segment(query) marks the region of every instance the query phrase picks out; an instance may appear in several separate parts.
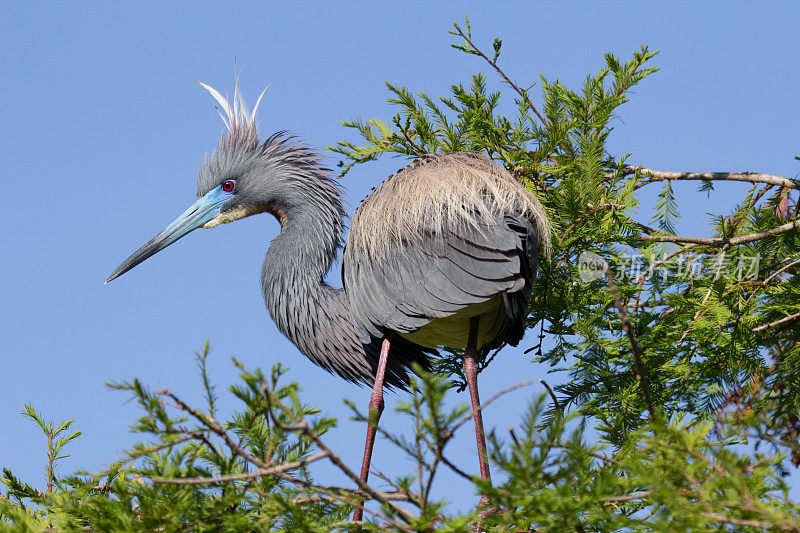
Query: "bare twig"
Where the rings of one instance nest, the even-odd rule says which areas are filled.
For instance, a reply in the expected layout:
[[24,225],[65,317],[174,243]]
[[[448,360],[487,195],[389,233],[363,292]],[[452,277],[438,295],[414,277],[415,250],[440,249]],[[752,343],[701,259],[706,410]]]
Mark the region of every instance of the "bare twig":
[[[605,462],[616,465],[620,465],[619,461],[607,456],[597,453],[591,452],[581,449],[580,452],[585,453],[590,456]],[[570,445],[559,443],[549,443],[546,445],[550,448],[564,449],[567,450],[574,451],[575,447]]]
[[800,264],[800,259],[797,259],[784,266],[764,280],[764,281],[759,283],[763,286],[767,285],[771,281],[778,276],[793,266]]
[[[635,190],[653,182],[672,180],[715,181],[737,181],[755,183],[762,183],[796,189],[800,189],[800,184],[796,181],[785,177],[753,172],[684,172],[664,171],[642,168],[640,172],[642,176],[647,176],[647,179],[636,184]],[[626,165],[621,169],[623,176],[637,173],[638,167],[631,165]]]
[[607,498],[603,501],[614,503],[625,502],[649,497],[652,493],[651,491],[644,491],[642,492],[637,492],[626,495]]
[[472,480],[472,476],[467,473],[463,470],[458,467],[450,461],[447,457],[442,454],[440,458],[441,458],[442,463],[449,467],[451,470],[463,478],[468,480]]
[[766,237],[778,235],[800,227],[800,218],[791,222],[764,231],[731,238],[703,238],[683,236],[674,236],[670,235],[662,236],[639,236],[636,240],[643,241],[689,243],[699,245],[715,246],[744,244],[762,239]]
[[[532,384],[531,380],[517,384],[502,390],[490,398],[479,405],[476,410],[482,410],[502,396],[522,387],[528,386]],[[471,409],[460,421],[453,426],[452,433],[456,431],[468,421],[472,419],[473,413]]]
[[320,452],[302,460],[286,463],[273,467],[265,469],[260,469],[253,472],[212,477],[190,478],[161,478],[157,477],[151,478],[152,482],[158,484],[192,485],[228,482],[233,481],[247,480],[264,476],[272,475],[296,469],[328,456],[326,452]]
[[800,524],[783,522],[785,524],[776,524],[772,522],[753,520],[735,519],[737,518],[727,517],[721,514],[714,512],[705,512],[704,515],[719,522],[735,525],[754,527],[766,530],[773,531],[777,530],[782,531],[800,531]]
[[[427,482],[422,493],[422,502],[425,507],[427,507],[427,502],[432,489],[433,482],[440,463],[442,460],[442,446],[437,446],[434,453],[434,459],[433,464],[428,467],[429,475]],[[423,474],[423,466],[422,453],[419,447],[419,439],[416,446],[419,454],[418,465],[418,474],[420,482],[422,486]],[[426,444],[430,445],[425,438]]]
[[[295,478],[284,473],[279,472],[274,475],[300,488],[312,491],[339,496],[346,496],[363,500],[367,500],[372,499],[369,494],[361,490],[332,486],[319,485]],[[400,501],[418,505],[418,499],[417,495],[399,491],[386,492],[377,490],[377,494],[387,501]]]
[[661,307],[667,305],[668,301],[665,299],[660,300],[640,302],[630,302],[626,303],[626,308],[631,309],[652,308]]
[[[372,499],[369,495],[362,496],[362,492],[336,487],[328,487],[319,485],[315,485],[292,477],[284,473],[277,473],[276,476],[301,488],[314,491],[327,496],[334,500],[356,507],[362,498],[366,500]],[[366,512],[378,518],[386,521],[399,530],[408,531],[408,527],[382,514],[376,512],[368,508],[364,508]],[[395,500],[396,493],[390,493],[380,492],[379,494],[389,500]],[[249,489],[250,491],[269,498],[270,494],[254,489]]]
[[554,392],[547,382],[544,379],[540,379],[540,381],[545,387],[553,400],[555,409],[560,412],[560,405],[556,396]]
[[800,312],[798,312],[775,321],[770,323],[761,325],[753,328],[752,332],[758,332],[796,320],[800,318]]

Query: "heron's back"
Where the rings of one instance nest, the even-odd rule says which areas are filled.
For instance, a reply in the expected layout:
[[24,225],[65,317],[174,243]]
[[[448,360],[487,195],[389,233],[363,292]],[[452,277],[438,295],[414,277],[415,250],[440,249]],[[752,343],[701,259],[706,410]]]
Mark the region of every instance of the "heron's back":
[[480,316],[478,347],[489,348],[507,343],[517,344],[524,331],[531,281],[534,277],[537,249],[548,244],[549,230],[544,210],[533,194],[503,169],[484,157],[470,153],[425,155],[389,178],[362,202],[353,218],[343,258],[343,279],[351,304],[354,323],[362,338],[380,336],[387,330],[396,331],[419,345],[464,348],[471,316]]

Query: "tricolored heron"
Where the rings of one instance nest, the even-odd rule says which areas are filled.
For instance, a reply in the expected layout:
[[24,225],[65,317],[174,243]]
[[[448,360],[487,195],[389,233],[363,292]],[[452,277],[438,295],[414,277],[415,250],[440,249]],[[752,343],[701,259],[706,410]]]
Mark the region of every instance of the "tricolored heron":
[[[373,384],[361,479],[367,481],[378,420],[383,409],[383,385],[405,388],[409,379],[408,371],[415,362],[426,370],[438,346],[464,349],[463,366],[473,410],[481,476],[490,481],[490,475],[477,384],[478,361],[482,355],[505,344],[516,345],[524,334],[538,251],[549,246],[549,228],[544,209],[534,195],[505,170],[483,156],[469,152],[424,155],[385,180],[360,205],[353,216],[342,257],[343,290],[326,285],[324,278],[341,247],[345,213],[338,180],[321,163],[319,155],[282,131],[262,140],[257,131],[255,117],[263,92],[251,113],[245,105],[237,84],[231,101],[206,84],[200,84],[216,99],[226,128],[215,152],[201,163],[197,187],[197,201],[171,224],[123,262],[106,280],[113,280],[193,230],[212,227],[263,212],[270,213],[280,221],[281,231],[268,247],[260,278],[266,305],[279,330],[314,363],[350,381]],[[361,521],[363,509],[358,507],[353,518]]]

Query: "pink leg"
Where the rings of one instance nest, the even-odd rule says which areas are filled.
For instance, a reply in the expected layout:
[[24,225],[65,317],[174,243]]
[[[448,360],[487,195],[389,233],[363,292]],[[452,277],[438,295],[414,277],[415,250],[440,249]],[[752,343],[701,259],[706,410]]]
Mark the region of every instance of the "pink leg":
[[[480,470],[482,479],[491,482],[491,478],[486,447],[485,435],[482,417],[482,413],[479,408],[480,404],[477,382],[478,365],[476,360],[478,327],[479,323],[479,317],[475,316],[470,319],[470,325],[468,341],[464,356],[463,368],[469,390],[476,436]],[[481,503],[485,503],[486,497],[481,496]]]
[[[368,426],[361,472],[360,479],[366,483],[368,479],[369,471],[374,444],[379,419],[384,408],[383,391],[384,380],[391,340],[391,333],[388,333],[383,341],[381,349],[379,362],[372,393],[369,404]],[[353,521],[362,521],[363,517],[363,507],[361,505],[354,510]]]

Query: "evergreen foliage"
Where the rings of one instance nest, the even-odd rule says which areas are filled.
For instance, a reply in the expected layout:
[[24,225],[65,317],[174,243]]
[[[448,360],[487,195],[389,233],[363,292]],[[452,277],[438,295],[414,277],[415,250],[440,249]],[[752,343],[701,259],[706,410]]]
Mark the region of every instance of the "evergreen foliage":
[[[533,399],[509,436],[489,435],[490,461],[498,473],[494,488],[465,473],[446,457],[454,433],[472,418],[467,408],[446,409],[444,399],[462,379],[459,359],[442,359],[435,375],[421,374],[398,411],[412,420],[413,434],[401,435],[378,429],[413,466],[403,478],[378,477],[393,490],[382,492],[362,483],[323,440],[335,421],[302,401],[298,384],[284,382],[284,369],[276,367],[267,375],[240,366],[241,381],[229,389],[241,406],[228,421],[217,421],[215,389],[206,371],[207,347],[198,357],[205,406],[190,406],[168,390],[152,391],[138,381],[110,385],[136,398],[144,414],[131,428],[143,438],[105,472],[59,477],[57,463],[81,433],[69,433],[72,422],[48,423],[29,405],[22,414],[40,426],[47,440],[45,490],[37,489],[3,468],[4,496],[0,496],[0,530],[19,531],[185,531],[474,530],[477,523],[489,531],[800,531],[800,504],[788,500],[784,474],[800,464],[800,280],[800,206],[796,179],[753,173],[685,173],[646,169],[606,150],[612,122],[634,88],[657,69],[651,65],[656,53],[643,46],[626,61],[606,53],[602,67],[575,90],[542,76],[537,95],[515,83],[499,66],[502,42],[495,38],[488,53],[476,45],[467,21],[453,27],[454,48],[477,57],[505,82],[505,91],[489,92],[484,74],[475,74],[468,85],[453,84],[449,95],[435,98],[392,83],[386,84],[398,112],[387,121],[375,119],[344,122],[361,140],[338,142],[342,173],[389,153],[410,157],[432,152],[479,151],[496,160],[529,186],[547,208],[555,231],[553,256],[542,259],[540,279],[534,291],[528,339],[533,360],[546,363],[565,378],[548,396]],[[711,216],[711,237],[677,234],[681,210],[672,181],[696,181],[703,195],[742,181],[751,187],[732,211]],[[432,489],[438,471],[450,470],[488,496],[491,506],[465,515],[449,514]],[[310,463],[331,461],[349,486],[321,486],[312,481]],[[644,189],[660,187],[650,227],[637,219]],[[352,508],[362,501],[372,501],[363,525],[347,521]],[[499,106],[510,97],[515,101],[513,117],[500,114]]]

